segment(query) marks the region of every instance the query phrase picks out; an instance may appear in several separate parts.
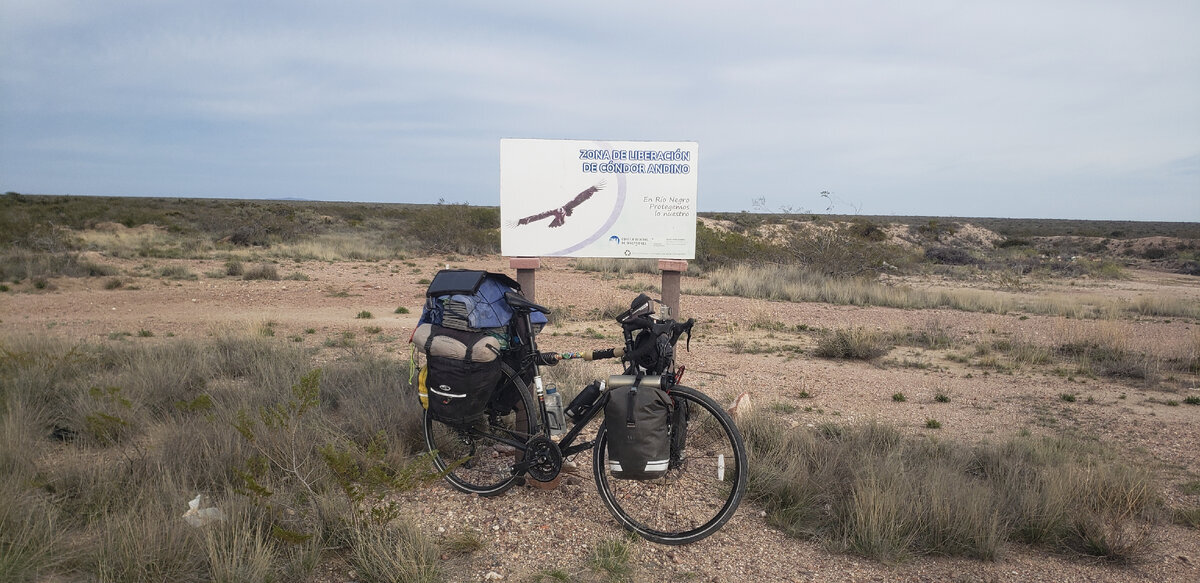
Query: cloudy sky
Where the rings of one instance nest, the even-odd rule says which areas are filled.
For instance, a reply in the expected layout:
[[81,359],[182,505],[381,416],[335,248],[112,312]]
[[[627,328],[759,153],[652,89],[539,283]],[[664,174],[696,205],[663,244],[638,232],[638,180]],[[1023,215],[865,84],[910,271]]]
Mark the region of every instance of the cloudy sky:
[[1195,0],[775,2],[608,2],[138,1],[0,0],[0,190],[30,193],[205,197],[256,197],[370,201],[499,203],[499,139],[516,137],[699,142],[699,210],[752,210],[754,203],[824,212],[830,206],[820,191],[832,191],[838,213],[1200,221],[1200,3]]

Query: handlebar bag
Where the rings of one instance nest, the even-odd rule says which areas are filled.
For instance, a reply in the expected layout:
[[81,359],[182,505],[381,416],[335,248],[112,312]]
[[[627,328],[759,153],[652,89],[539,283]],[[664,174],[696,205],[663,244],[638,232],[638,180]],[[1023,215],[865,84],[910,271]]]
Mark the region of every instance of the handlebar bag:
[[674,346],[668,333],[656,333],[651,330],[641,330],[636,337],[632,351],[625,358],[645,370],[646,374],[659,375],[673,369]]
[[658,388],[635,385],[612,390],[605,408],[605,425],[607,436],[608,469],[613,478],[640,480],[650,480],[660,478],[666,474],[670,463],[671,447],[670,427],[672,411],[671,399],[666,392]]
[[427,363],[422,373],[418,394],[432,417],[448,423],[467,423],[482,415],[502,376],[499,341],[488,334],[462,331],[431,324],[421,324],[414,335],[413,341],[426,356]]

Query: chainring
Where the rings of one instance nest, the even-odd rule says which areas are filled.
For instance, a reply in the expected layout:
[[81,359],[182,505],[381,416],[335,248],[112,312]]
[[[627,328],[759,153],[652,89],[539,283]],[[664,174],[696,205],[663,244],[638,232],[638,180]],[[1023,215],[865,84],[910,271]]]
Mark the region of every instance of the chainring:
[[548,482],[554,479],[561,471],[563,464],[563,456],[557,444],[544,434],[532,438],[528,441],[524,455],[529,465],[527,472],[530,477],[541,482]]

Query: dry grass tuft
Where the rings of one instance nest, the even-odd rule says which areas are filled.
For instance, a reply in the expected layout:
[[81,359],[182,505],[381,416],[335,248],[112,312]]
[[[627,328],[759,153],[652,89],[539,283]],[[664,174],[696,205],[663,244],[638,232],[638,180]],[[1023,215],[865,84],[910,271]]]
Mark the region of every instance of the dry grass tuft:
[[825,334],[819,339],[815,353],[819,357],[864,360],[872,360],[882,357],[891,350],[889,335],[859,327],[855,328],[840,330]]
[[[363,518],[355,508],[374,507],[376,501],[358,497],[353,505],[322,449],[344,453],[334,461],[378,451],[380,457],[369,460],[382,476],[421,476],[428,473],[427,460],[410,455],[419,450],[419,405],[407,394],[407,371],[402,363],[363,357],[312,369],[311,355],[268,337],[219,332],[208,342],[172,340],[152,345],[119,343],[94,346],[29,335],[0,339],[0,499],[0,581],[72,578],[106,581],[253,581],[303,579],[328,551],[353,550],[350,525]],[[198,491],[205,494],[229,518],[198,530],[179,518]],[[422,549],[434,544],[410,529],[401,540]],[[399,480],[371,484],[370,492],[383,496]],[[398,564],[413,564],[412,555],[396,554]],[[389,507],[389,519],[400,511]]]
[[362,233],[343,233],[335,232],[273,246],[270,251],[272,256],[297,260],[338,261],[374,261],[403,258],[404,252],[386,244],[378,238]]
[[367,580],[389,583],[430,583],[440,580],[438,548],[409,522],[399,521],[395,524],[385,525],[368,522],[356,524],[350,531],[350,549],[348,560]]
[[1078,370],[1097,376],[1151,382],[1157,381],[1163,363],[1159,356],[1134,350],[1132,339],[1136,337],[1129,326],[1115,323],[1104,323],[1095,326],[1085,326],[1077,324],[1064,324],[1056,330],[1056,352],[1062,357],[1074,362]]
[[904,309],[924,309],[947,308],[971,312],[998,313],[1020,311],[1036,314],[1057,315],[1080,319],[1106,319],[1151,314],[1163,317],[1200,318],[1200,308],[1195,303],[1180,299],[1145,299],[1133,304],[1106,297],[1079,295],[1053,295],[1024,297],[990,291],[960,289],[956,290],[926,290],[891,285],[867,278],[842,278],[832,277],[799,265],[755,266],[745,264],[718,269],[709,275],[709,289],[691,289],[691,293],[709,293],[775,300],[821,302],[844,305],[893,307]]
[[244,270],[241,276],[243,280],[267,280],[276,281],[281,280],[277,269],[274,264],[267,263],[266,262]]
[[[651,274],[659,274],[658,260],[654,259],[597,258],[578,258],[573,263],[574,268],[581,271],[595,272],[623,277],[638,273]],[[689,264],[686,276],[700,276],[702,273],[699,267],[693,264]]]
[[591,567],[597,572],[603,576],[605,581],[616,582],[632,580],[634,568],[631,563],[633,556],[633,549],[631,540],[627,538],[615,538],[598,542],[591,552],[588,560]]
[[820,540],[878,560],[899,560],[924,553],[994,559],[1008,541],[1036,544],[1057,551],[1085,554],[1116,562],[1129,562],[1145,553],[1159,505],[1154,479],[1140,468],[1132,468],[1105,455],[1099,446],[1059,439],[1018,438],[1001,445],[968,445],[942,440],[902,437],[897,430],[878,424],[789,429],[776,420],[761,415],[749,418],[742,426],[751,454],[750,494],[768,509],[768,521],[793,535]]

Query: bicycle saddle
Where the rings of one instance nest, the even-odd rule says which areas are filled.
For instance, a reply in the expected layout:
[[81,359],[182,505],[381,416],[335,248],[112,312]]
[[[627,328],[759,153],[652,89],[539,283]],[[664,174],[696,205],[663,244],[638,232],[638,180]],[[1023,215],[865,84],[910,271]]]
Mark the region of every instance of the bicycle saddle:
[[547,308],[539,305],[528,300],[521,294],[510,290],[503,295],[508,305],[515,310],[536,311],[548,315],[552,312]]

